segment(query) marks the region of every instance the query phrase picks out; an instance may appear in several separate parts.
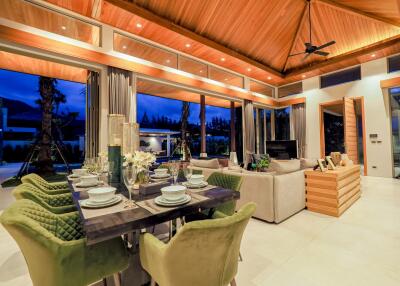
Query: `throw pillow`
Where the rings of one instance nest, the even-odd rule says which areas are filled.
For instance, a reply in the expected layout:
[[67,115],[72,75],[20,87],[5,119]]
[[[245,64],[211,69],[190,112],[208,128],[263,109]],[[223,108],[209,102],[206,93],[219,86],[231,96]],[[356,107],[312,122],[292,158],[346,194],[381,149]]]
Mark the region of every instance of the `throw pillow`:
[[294,172],[300,170],[300,160],[296,159],[292,160],[272,160],[270,163],[270,170],[275,172],[279,174],[284,174]]
[[191,165],[195,167],[205,168],[214,169],[218,169],[220,168],[219,164],[218,159],[202,160],[195,159],[191,159],[190,162]]

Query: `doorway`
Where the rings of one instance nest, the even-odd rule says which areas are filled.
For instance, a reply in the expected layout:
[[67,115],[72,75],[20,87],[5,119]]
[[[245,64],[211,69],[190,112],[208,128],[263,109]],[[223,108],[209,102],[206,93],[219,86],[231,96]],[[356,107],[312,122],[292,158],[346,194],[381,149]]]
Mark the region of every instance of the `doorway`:
[[323,158],[333,152],[347,153],[350,159],[356,164],[360,164],[365,176],[367,173],[366,156],[365,133],[364,101],[363,97],[356,97],[354,98],[344,98],[340,100],[333,101],[320,104],[320,156]]
[[392,141],[393,163],[393,173],[395,178],[400,179],[400,86],[395,88],[391,88],[389,91],[390,96],[391,114]]

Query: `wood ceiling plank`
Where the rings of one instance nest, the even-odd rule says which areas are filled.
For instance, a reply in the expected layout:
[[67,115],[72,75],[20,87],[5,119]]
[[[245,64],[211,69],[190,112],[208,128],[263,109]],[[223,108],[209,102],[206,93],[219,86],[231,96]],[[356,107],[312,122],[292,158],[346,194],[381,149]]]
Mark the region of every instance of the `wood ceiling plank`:
[[[344,5],[332,0],[316,0],[321,3],[341,10],[345,12],[347,12],[364,17],[383,23],[395,26],[400,27],[400,23],[389,18],[386,18],[375,15],[375,14],[356,9],[352,7]],[[376,1],[377,6],[380,5],[380,1]]]
[[228,48],[214,41],[195,33],[190,30],[180,26],[141,7],[133,3],[122,0],[105,0],[115,6],[130,12],[149,21],[150,21],[170,30],[180,34],[192,40],[224,53],[228,55],[239,59],[249,64],[259,68],[263,70],[276,76],[281,76],[281,73],[277,70],[269,66],[260,63],[238,52]]

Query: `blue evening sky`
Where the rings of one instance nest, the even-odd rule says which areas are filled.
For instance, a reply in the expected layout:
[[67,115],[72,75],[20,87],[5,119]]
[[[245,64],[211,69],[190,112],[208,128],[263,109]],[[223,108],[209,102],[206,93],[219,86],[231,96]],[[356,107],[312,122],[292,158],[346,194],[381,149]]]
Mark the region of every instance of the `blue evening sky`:
[[[35,100],[39,99],[38,84],[38,76],[5,70],[0,70],[0,97],[22,101],[36,108]],[[181,101],[146,95],[142,94],[138,94],[138,120],[140,121],[145,111],[146,111],[150,119],[153,116],[166,116],[174,120],[179,120],[181,112]],[[68,112],[68,111],[79,112],[79,119],[85,119],[85,95],[80,92],[85,86],[85,84],[62,80],[58,80],[57,88],[66,95],[67,99],[66,104],[62,104],[62,110]],[[209,123],[213,117],[220,117],[229,120],[230,116],[230,109],[210,106],[206,106],[206,119]],[[195,103],[191,103],[189,122],[198,124],[199,120],[200,105]]]

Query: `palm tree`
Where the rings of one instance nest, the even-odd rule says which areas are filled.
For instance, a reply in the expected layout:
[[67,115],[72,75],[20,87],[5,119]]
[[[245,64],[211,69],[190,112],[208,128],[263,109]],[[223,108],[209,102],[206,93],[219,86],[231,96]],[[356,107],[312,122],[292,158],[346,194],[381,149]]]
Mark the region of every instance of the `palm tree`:
[[40,149],[38,155],[38,172],[42,174],[50,174],[54,173],[53,163],[52,158],[52,132],[53,110],[55,107],[58,114],[59,104],[67,102],[66,101],[65,95],[60,92],[56,87],[57,83],[57,79],[46,77],[40,76],[39,81],[39,89],[40,99],[36,101],[40,106],[42,111],[42,122],[39,145]]

